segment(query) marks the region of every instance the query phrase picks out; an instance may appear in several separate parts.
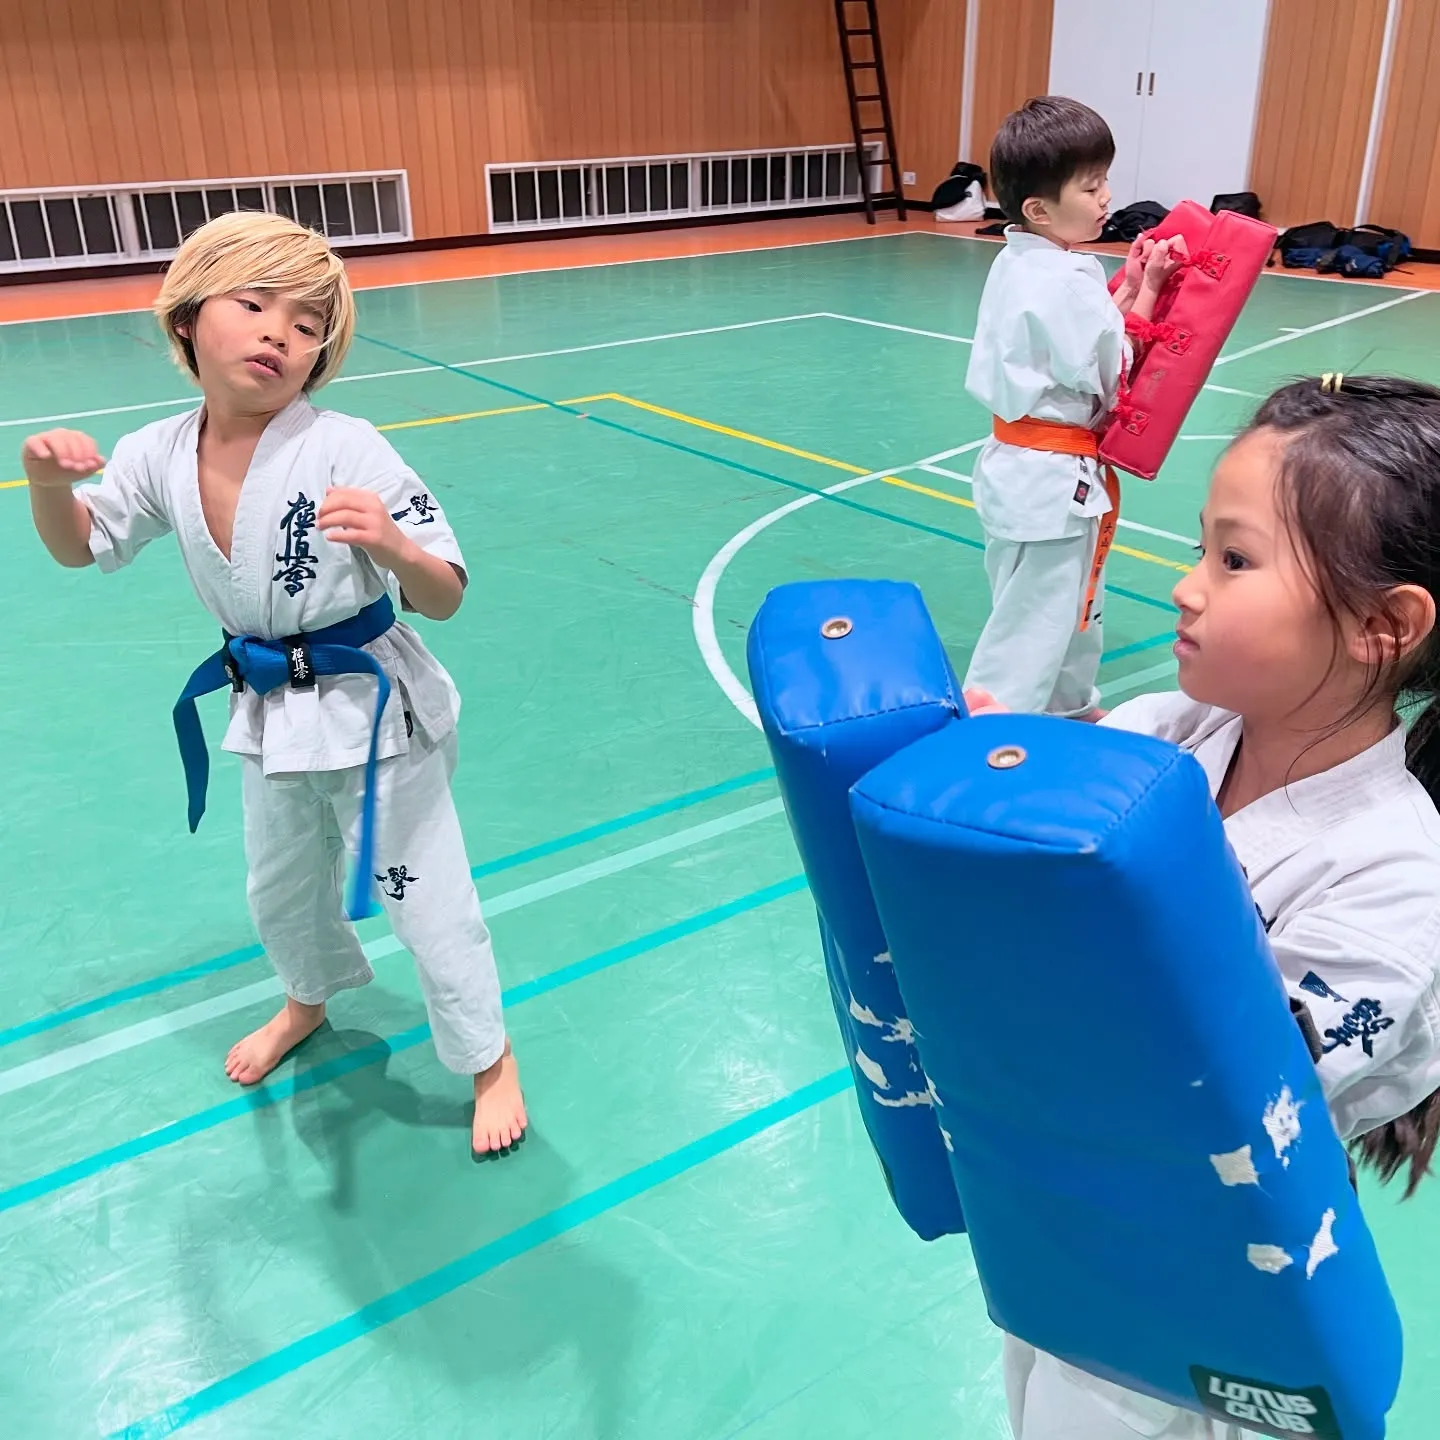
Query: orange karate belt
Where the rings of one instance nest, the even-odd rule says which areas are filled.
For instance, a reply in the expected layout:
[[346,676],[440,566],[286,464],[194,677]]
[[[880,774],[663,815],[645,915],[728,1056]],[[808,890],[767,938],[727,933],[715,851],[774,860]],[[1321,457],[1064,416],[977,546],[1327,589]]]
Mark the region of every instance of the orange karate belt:
[[[1011,446],[1045,452],[1099,459],[1099,438],[1094,431],[1084,426],[1027,417],[1011,422],[997,416],[992,419],[995,440]],[[1101,468],[1102,481],[1111,503],[1110,511],[1099,517],[1099,531],[1079,625],[1081,632],[1087,629],[1091,619],[1103,569],[1116,534],[1120,504],[1119,482],[1113,467],[1105,463]]]

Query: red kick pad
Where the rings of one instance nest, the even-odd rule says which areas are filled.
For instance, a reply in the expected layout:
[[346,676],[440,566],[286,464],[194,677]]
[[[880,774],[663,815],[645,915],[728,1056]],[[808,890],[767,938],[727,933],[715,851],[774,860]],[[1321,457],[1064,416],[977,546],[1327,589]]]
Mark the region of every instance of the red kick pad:
[[1159,297],[1151,324],[1129,327],[1149,342],[1101,438],[1100,459],[1141,478],[1153,479],[1166,458],[1221,349],[1272,252],[1278,232],[1275,227],[1228,210],[1215,214],[1188,200],[1177,206],[1149,235],[1159,240],[1183,234],[1191,260],[1173,277]]
[[[1159,224],[1144,233],[1144,237],[1157,240],[1183,237],[1188,254],[1192,256],[1204,249],[1211,228],[1216,218],[1215,214],[1196,202],[1187,200],[1179,202]],[[1174,300],[1185,272],[1181,270],[1171,277],[1158,297],[1152,317],[1152,323],[1163,320]],[[1113,295],[1124,279],[1124,265],[1109,279],[1108,286]]]

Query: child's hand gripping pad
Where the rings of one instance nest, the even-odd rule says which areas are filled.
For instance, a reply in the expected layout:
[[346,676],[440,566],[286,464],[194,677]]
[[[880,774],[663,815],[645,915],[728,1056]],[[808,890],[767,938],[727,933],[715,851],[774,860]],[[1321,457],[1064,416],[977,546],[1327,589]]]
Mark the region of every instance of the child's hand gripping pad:
[[901,1216],[923,1239],[964,1229],[945,1152],[861,861],[849,813],[848,789],[870,767],[963,714],[959,688],[916,586],[889,582],[848,581],[787,585],[769,593],[752,626],[747,649],[751,683],[798,850],[818,909],[827,976],[865,1122]]
[[1401,1369],[1400,1325],[1305,1043],[1200,766],[1175,746],[1148,737],[1041,716],[978,716],[919,742],[864,776],[851,793],[857,835],[951,1159],[991,1317],[1009,1332],[1102,1378],[1266,1435],[1381,1440]]
[[1190,261],[1170,279],[1157,301],[1151,323],[1135,326],[1145,347],[1100,441],[1100,457],[1117,468],[1153,480],[1167,456],[1273,250],[1278,231],[1272,226],[1229,210],[1213,216],[1188,200],[1182,203],[1150,234],[1161,239],[1184,234]]
[[[1182,199],[1156,226],[1145,232],[1143,238],[1157,240],[1184,239],[1187,255],[1195,255],[1204,248],[1216,217],[1212,212],[1197,202]],[[1157,298],[1151,318],[1153,322],[1163,321],[1177,294],[1184,270],[1172,275]],[[1110,278],[1108,285],[1112,294],[1118,290],[1124,278],[1123,264]]]

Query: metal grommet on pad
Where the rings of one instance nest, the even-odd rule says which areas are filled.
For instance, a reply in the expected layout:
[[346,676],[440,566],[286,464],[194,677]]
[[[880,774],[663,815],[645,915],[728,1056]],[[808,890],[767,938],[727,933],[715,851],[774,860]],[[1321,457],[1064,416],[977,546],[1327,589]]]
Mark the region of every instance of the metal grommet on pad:
[[834,640],[846,637],[853,632],[853,623],[848,617],[834,617],[823,623],[821,627],[821,633],[824,638]]
[[987,763],[991,768],[1003,770],[1017,767],[1025,761],[1028,755],[1025,749],[1017,745],[1005,745],[992,750],[987,757]]

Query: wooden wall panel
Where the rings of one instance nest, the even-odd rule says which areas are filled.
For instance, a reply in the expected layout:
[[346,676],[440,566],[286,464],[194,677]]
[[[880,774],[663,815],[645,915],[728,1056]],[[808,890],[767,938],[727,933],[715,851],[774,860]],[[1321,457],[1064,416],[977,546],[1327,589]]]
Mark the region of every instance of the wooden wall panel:
[[1271,0],[1249,186],[1260,195],[1266,219],[1281,226],[1325,219],[1344,226],[1353,221],[1373,103],[1387,8],[1386,0]]
[[996,131],[1004,117],[1032,97],[1048,93],[1053,0],[980,0],[975,72],[975,92],[972,113],[972,155],[964,157],[988,169],[989,151]]
[[[821,0],[330,0],[0,0],[0,188],[407,168],[419,237],[476,233],[486,229],[484,166],[488,161],[547,160],[844,142],[850,134],[832,6]],[[903,165],[918,172],[913,193],[926,197],[954,160],[959,123],[965,0],[879,0]]]
[[1367,216],[1372,222],[1404,230],[1418,247],[1440,250],[1440,0],[1405,0],[1400,12],[1373,193]]
[[966,14],[966,0],[879,0],[878,8],[902,169],[916,173],[916,182],[906,188],[908,196],[926,201],[957,160],[961,114]]

